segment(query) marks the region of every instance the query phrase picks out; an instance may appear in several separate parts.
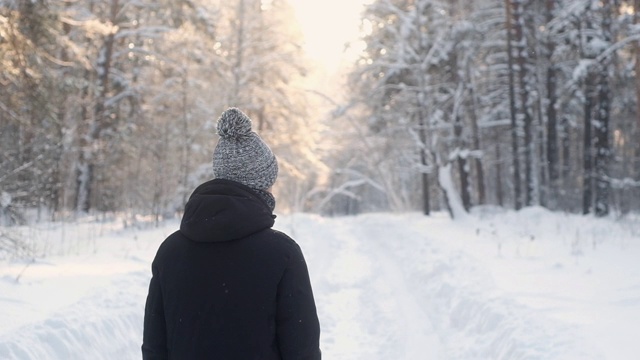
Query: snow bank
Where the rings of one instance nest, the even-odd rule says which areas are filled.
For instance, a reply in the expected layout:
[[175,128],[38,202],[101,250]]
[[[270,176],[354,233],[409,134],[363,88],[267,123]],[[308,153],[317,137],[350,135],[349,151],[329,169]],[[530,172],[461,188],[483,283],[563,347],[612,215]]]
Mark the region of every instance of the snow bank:
[[141,326],[143,319],[144,305],[139,301],[144,297],[149,278],[146,272],[129,273],[123,278],[115,280],[105,288],[58,312],[53,313],[47,320],[25,326],[12,333],[0,337],[0,359],[140,359],[139,349],[141,342]]

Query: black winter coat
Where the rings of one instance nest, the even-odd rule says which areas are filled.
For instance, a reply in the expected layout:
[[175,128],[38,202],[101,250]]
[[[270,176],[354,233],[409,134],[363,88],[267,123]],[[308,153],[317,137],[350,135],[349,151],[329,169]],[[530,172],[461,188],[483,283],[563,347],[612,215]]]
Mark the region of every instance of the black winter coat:
[[264,201],[248,187],[232,181],[217,179],[200,185],[191,196],[186,206],[180,229],[168,237],[161,245],[152,264],[152,275],[145,310],[143,343],[142,347],[143,359],[218,360],[307,360],[320,359],[319,340],[320,329],[306,263],[299,246],[285,234],[271,229],[275,218]]

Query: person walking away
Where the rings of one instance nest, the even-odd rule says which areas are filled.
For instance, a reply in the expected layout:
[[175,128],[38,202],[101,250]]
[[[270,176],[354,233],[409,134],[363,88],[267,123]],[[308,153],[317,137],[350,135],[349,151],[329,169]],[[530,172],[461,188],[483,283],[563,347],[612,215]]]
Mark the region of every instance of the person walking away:
[[217,129],[220,138],[213,154],[214,179],[199,185],[188,200],[179,230],[170,235],[160,246],[152,264],[152,275],[145,307],[142,352],[144,360],[165,359],[195,360],[202,359],[227,360],[318,360],[322,357],[319,345],[320,327],[306,263],[299,245],[287,235],[273,229],[275,200],[270,190],[277,177],[278,167],[276,158],[269,148],[251,128],[251,120],[237,108],[229,108],[218,118]]

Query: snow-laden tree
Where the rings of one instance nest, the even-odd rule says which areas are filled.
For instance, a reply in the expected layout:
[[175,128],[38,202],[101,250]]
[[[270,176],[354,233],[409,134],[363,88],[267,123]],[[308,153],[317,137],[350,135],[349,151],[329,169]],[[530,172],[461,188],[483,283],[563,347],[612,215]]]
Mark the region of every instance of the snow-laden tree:
[[[364,15],[364,21],[369,32],[364,39],[368,47],[352,73],[352,82],[357,88],[357,99],[364,110],[361,116],[368,121],[369,129],[375,136],[386,139],[388,152],[383,154],[392,172],[405,172],[410,169],[416,173],[421,185],[423,213],[428,214],[431,206],[430,174],[435,174],[438,168],[451,169],[445,166],[450,162],[456,162],[457,178],[460,183],[459,193],[465,210],[471,207],[472,182],[470,162],[474,160],[478,191],[484,201],[483,169],[480,162],[478,118],[475,59],[481,37],[475,24],[470,21],[477,2],[465,7],[461,2],[427,1],[398,1],[382,0],[371,3]],[[403,193],[396,190],[404,184],[386,180],[388,193]],[[415,197],[408,195],[408,204],[415,203]],[[441,187],[445,192],[448,187]]]
[[447,30],[446,17],[440,14],[448,9],[445,5],[429,1],[401,1],[383,0],[374,2],[367,7],[364,18],[368,33],[365,37],[366,49],[351,76],[353,85],[357,90],[357,100],[363,105],[360,117],[367,120],[370,132],[384,143],[377,147],[383,152],[379,155],[384,174],[390,174],[379,180],[385,184],[385,190],[392,208],[407,207],[403,203],[410,203],[410,199],[398,198],[400,184],[396,183],[393,174],[404,173],[412,166],[422,185],[422,209],[427,215],[430,210],[430,190],[429,175],[433,169],[432,147],[427,136],[432,127],[437,125],[436,112],[432,110],[436,99],[429,96],[433,91],[427,88],[432,78],[439,75],[435,71],[439,63],[446,59],[444,44],[441,43]]
[[[628,111],[637,91],[629,80],[636,76],[632,66],[637,49],[627,44],[637,43],[637,18],[631,1],[492,0],[440,3],[436,1],[389,1],[373,1],[362,18],[369,32],[364,39],[368,47],[352,74],[352,82],[358,88],[349,108],[351,117],[367,123],[368,141],[377,145],[364,147],[378,149],[379,159],[365,173],[401,205],[404,195],[422,191],[423,210],[430,194],[415,185],[417,179],[396,183],[390,175],[399,170],[370,172],[389,160],[388,168],[418,169],[426,185],[429,171],[449,161],[457,162],[455,180],[460,182],[459,193],[467,209],[475,192],[480,200],[485,169],[489,179],[487,187],[492,201],[502,204],[511,196],[516,208],[538,204],[563,209],[594,211],[599,217],[608,213],[612,184],[615,197],[619,189],[634,187],[631,172],[634,146],[627,136],[633,134],[637,117]],[[474,171],[464,162],[474,158],[481,167]],[[437,16],[429,17],[431,9]],[[421,27],[414,26],[424,19]]]
[[253,126],[273,149],[278,157],[280,169],[279,178],[274,187],[275,194],[282,200],[280,210],[292,209],[303,210],[307,192],[314,187],[319,172],[323,171],[324,166],[315,153],[319,134],[318,124],[308,118],[308,93],[303,87],[301,82],[308,72],[301,46],[302,40],[296,23],[291,21],[294,12],[286,0],[236,0],[221,2],[221,20],[219,24],[219,42],[217,51],[221,54],[220,80],[212,85],[213,96],[223,100],[222,105],[240,107],[253,121]]
[[60,70],[68,65],[60,56],[61,52],[67,52],[70,59],[73,55],[69,44],[65,41],[60,22],[61,7],[42,1],[0,1],[0,154],[0,189],[12,196],[14,209],[25,207],[42,209],[47,208],[57,209],[61,204],[61,184],[64,180],[61,158],[64,151],[64,132],[63,119],[56,105],[65,99],[60,90],[64,88],[64,80],[58,76]]
[[348,79],[352,97],[336,110],[331,127],[321,127],[323,119],[313,118],[307,88],[301,85],[308,70],[290,9],[285,0],[184,0],[32,1],[0,0],[0,192],[9,195],[12,218],[22,220],[25,207],[63,214],[65,210],[116,211],[162,215],[179,211],[194,185],[210,176],[215,120],[227,106],[239,106],[254,119],[254,125],[280,158],[281,172],[275,191],[280,201],[279,209],[313,210],[336,214],[376,210],[438,209],[446,207],[445,197],[459,196],[463,209],[478,204],[544,205],[552,208],[606,215],[611,210],[622,213],[639,208],[640,158],[638,108],[640,102],[638,0],[551,0],[379,0],[371,2],[363,16],[366,48]]
[[202,1],[169,1],[164,4],[157,4],[157,12],[141,11],[141,26],[163,29],[161,34],[142,37],[140,43],[132,44],[129,56],[133,61],[148,64],[137,72],[137,88],[143,89],[139,108],[130,137],[129,164],[138,164],[128,169],[130,199],[135,199],[133,206],[152,212],[155,216],[168,215],[181,210],[191,192],[201,178],[197,175],[202,163],[210,159],[210,145],[212,141],[215,116],[222,107],[224,96],[212,93],[212,87],[220,82],[222,61],[219,51],[217,17],[220,11],[214,3]]
[[[592,1],[575,1],[558,11],[549,25],[552,31],[559,35],[554,55],[566,65],[557,67],[556,76],[568,79],[563,90],[572,95],[560,100],[560,104],[565,103],[565,111],[563,115],[577,122],[582,117],[582,165],[583,173],[581,177],[582,197],[582,212],[586,214],[593,211],[595,202],[596,215],[608,214],[609,184],[608,163],[610,159],[609,151],[610,95],[609,80],[612,76],[611,69],[611,57],[605,54],[615,41],[612,36],[611,19],[613,9],[607,1],[597,3]],[[564,136],[569,136],[565,131]]]

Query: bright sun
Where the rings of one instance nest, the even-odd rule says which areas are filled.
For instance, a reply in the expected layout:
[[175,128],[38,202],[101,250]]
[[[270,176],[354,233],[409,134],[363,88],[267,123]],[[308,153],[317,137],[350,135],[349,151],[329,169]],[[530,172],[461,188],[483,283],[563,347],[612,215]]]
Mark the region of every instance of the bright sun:
[[298,18],[305,40],[305,51],[316,61],[330,71],[337,69],[345,57],[345,44],[358,40],[359,34],[360,17],[364,4],[371,3],[371,0],[325,0],[321,1],[299,0],[290,0]]

